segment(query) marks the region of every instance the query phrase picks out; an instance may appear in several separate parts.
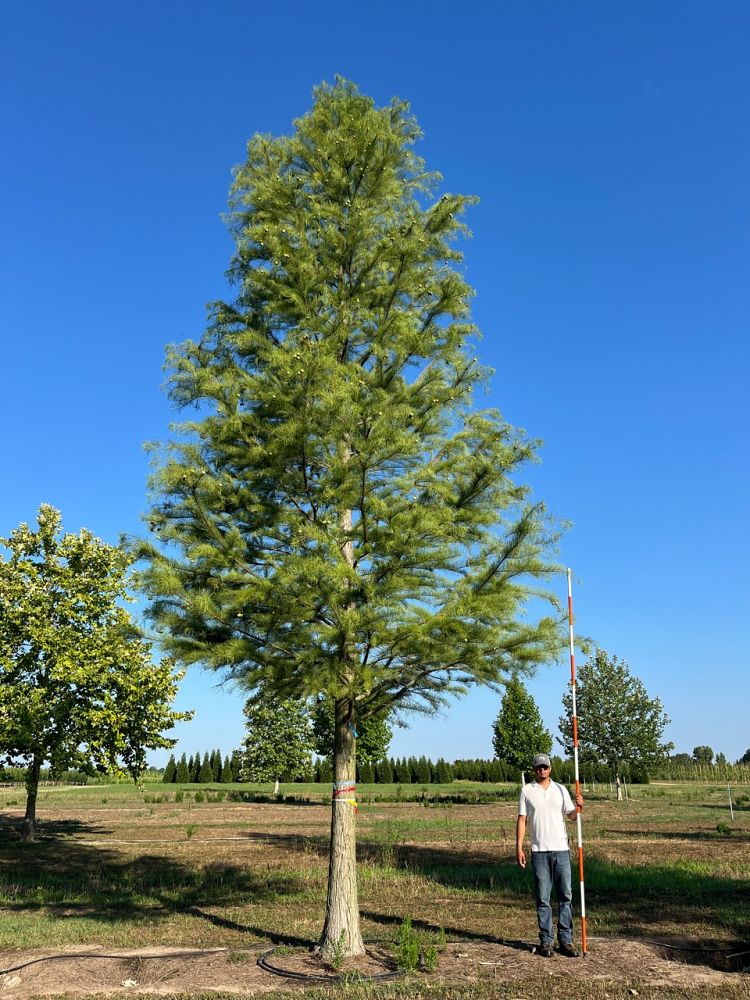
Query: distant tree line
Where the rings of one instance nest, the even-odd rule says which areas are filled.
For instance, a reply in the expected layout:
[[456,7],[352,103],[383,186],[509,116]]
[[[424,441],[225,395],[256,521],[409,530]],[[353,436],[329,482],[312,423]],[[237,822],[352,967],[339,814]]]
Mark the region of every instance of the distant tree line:
[[171,755],[162,775],[163,783],[189,784],[234,783],[240,781],[241,760],[240,751],[235,751],[223,758],[218,749],[192,755],[188,758],[184,752],[178,761]]
[[[459,759],[450,763],[440,757],[436,762],[423,755],[397,758],[390,757],[378,762],[363,761],[357,764],[357,782],[361,784],[395,784],[408,785],[449,784],[454,781],[471,781],[487,783],[519,782],[521,774],[517,767],[496,759]],[[162,780],[166,783],[251,783],[246,771],[242,772],[242,753],[238,750],[223,759],[218,751],[208,752],[186,758],[184,754],[178,761],[171,757],[164,771]],[[330,783],[333,779],[330,758],[311,759],[302,771],[280,774],[283,783]],[[586,765],[581,768],[581,781],[606,784],[615,780],[612,771],[605,765]],[[553,779],[566,784],[574,784],[574,766],[572,761],[553,756]],[[625,766],[620,775],[629,783],[648,783],[649,775],[644,768]],[[527,781],[533,779],[530,769],[526,774]]]

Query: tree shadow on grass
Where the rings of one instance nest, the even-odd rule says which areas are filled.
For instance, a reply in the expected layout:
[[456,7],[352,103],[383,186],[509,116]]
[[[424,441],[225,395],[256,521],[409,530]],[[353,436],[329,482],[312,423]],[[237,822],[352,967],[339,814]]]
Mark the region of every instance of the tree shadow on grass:
[[[606,911],[619,932],[641,936],[652,934],[656,926],[665,927],[712,924],[727,928],[744,941],[750,938],[750,880],[708,874],[694,865],[664,864],[624,865],[591,855],[585,858],[586,898],[590,910]],[[410,844],[381,843],[361,839],[357,846],[358,861],[417,873],[440,885],[503,897],[507,901],[517,901],[519,906],[527,906],[534,891],[531,869],[521,870],[507,852],[502,856],[499,849],[471,847],[451,849]],[[328,855],[328,837],[267,833],[249,836],[290,852],[314,853],[321,856]],[[576,861],[572,855],[573,877],[577,882]]]
[[[37,834],[36,845],[42,844],[48,841],[57,841],[62,838],[83,835],[104,835],[112,832],[108,828],[73,819],[47,819],[37,822]],[[20,817],[0,813],[0,848],[5,851],[16,846],[23,850],[32,849],[32,845],[24,844],[20,841],[20,830],[22,821]]]
[[[68,917],[118,923],[166,917],[175,912],[193,915],[219,926],[252,933],[259,937],[274,940],[273,932],[260,927],[243,926],[210,913],[207,908],[237,906],[286,898],[292,900],[305,890],[304,883],[292,873],[276,872],[256,873],[244,866],[233,864],[188,865],[160,855],[145,854],[127,856],[105,845],[95,846],[60,837],[55,840],[50,831],[54,824],[46,823],[44,837],[33,844],[24,844],[15,839],[0,841],[0,907],[6,912],[21,913],[41,910]],[[95,833],[96,827],[71,821],[60,825],[62,832]]]

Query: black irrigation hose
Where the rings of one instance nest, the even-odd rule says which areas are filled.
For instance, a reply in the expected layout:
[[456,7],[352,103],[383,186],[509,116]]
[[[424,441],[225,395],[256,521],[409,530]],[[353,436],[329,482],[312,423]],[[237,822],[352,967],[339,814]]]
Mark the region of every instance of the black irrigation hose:
[[[306,973],[285,969],[270,963],[267,959],[279,949],[273,948],[261,954],[257,960],[257,965],[265,971],[274,975],[299,981],[334,984],[344,982],[348,980],[347,974],[329,975],[320,975],[312,973]],[[391,981],[402,977],[404,972],[400,969],[395,969],[390,971],[366,976],[362,976],[362,980],[369,982],[380,982]],[[366,949],[365,953],[371,958],[377,961],[383,961]]]
[[32,959],[10,968],[0,970],[0,975],[6,975],[13,972],[19,971],[36,964],[52,961],[65,961],[77,959],[107,959],[127,961],[146,961],[150,960],[194,957],[209,954],[215,954],[227,950],[221,947],[210,949],[195,949],[156,955],[135,955],[123,954],[115,955],[96,952],[66,953],[57,953]]

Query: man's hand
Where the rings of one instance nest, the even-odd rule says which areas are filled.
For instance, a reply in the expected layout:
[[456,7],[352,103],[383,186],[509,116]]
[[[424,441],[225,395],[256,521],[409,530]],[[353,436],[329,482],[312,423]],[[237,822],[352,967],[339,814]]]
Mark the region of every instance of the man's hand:
[[518,865],[522,868],[526,868],[526,856],[523,848],[519,846],[516,851],[516,856]]
[[582,795],[581,796],[580,792],[575,795],[575,802],[576,808],[571,812],[567,814],[568,819],[572,821],[576,819],[577,815],[582,811],[584,802]]

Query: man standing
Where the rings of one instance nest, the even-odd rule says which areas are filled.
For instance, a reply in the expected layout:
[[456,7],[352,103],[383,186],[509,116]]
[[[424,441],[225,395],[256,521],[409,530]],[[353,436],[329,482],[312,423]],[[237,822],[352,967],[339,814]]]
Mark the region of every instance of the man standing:
[[579,953],[573,946],[572,889],[570,854],[564,817],[572,821],[583,807],[583,797],[577,793],[575,806],[566,787],[551,780],[551,762],[548,754],[540,753],[533,757],[535,780],[522,788],[519,803],[516,837],[516,860],[522,868],[526,868],[526,854],[522,848],[528,815],[530,823],[530,837],[540,943],[536,953],[544,957],[551,957],[553,952],[553,936],[551,892],[554,885],[558,906],[558,934],[559,952],[566,957],[578,957]]

